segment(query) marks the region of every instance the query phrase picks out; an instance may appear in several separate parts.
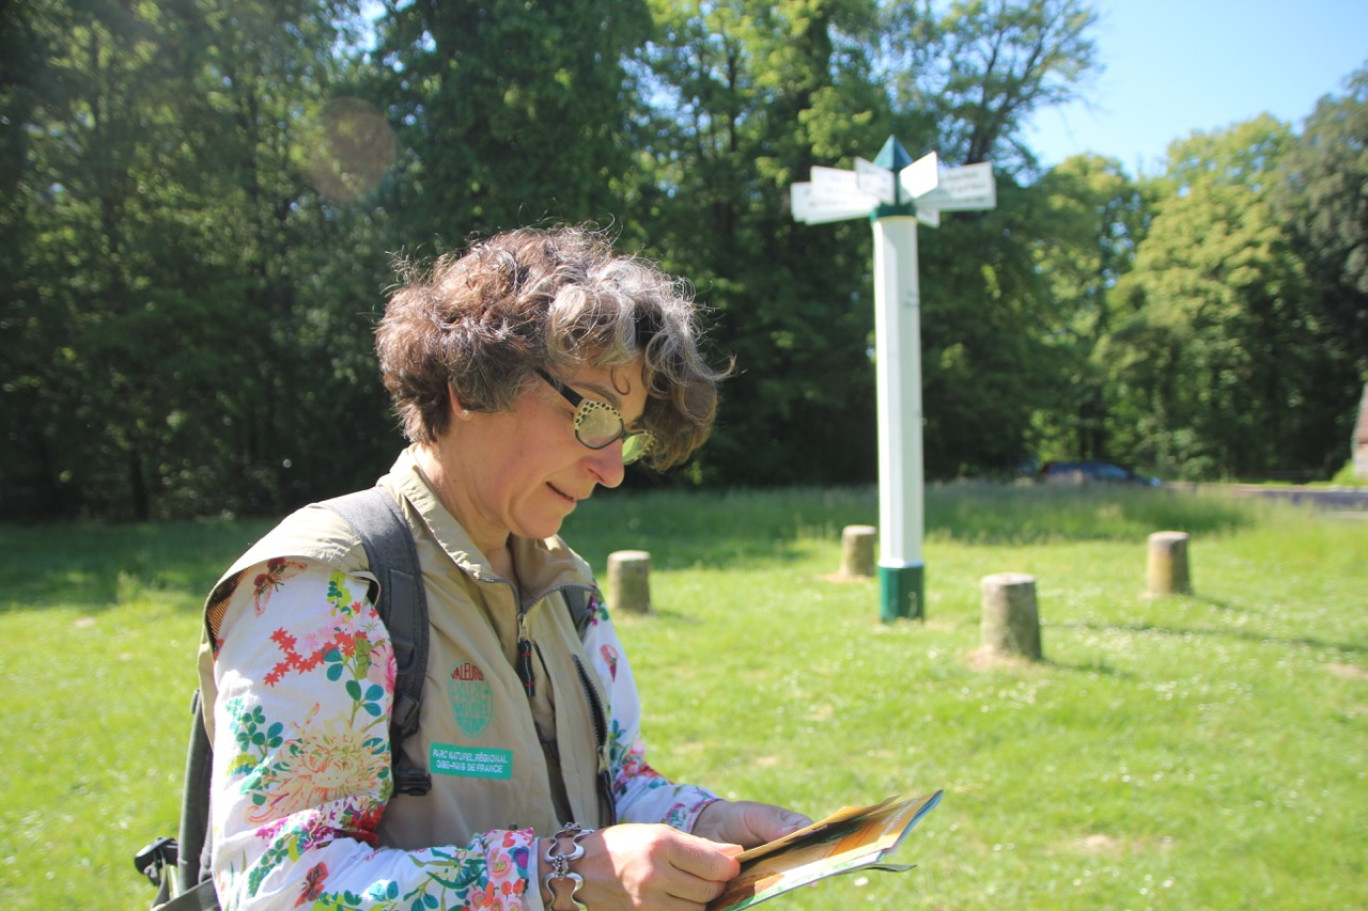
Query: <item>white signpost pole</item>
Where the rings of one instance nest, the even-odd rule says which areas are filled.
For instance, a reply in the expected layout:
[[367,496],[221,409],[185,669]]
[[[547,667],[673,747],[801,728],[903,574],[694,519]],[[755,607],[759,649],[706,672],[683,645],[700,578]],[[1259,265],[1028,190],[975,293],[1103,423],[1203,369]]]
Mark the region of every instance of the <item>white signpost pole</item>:
[[922,552],[924,527],[924,485],[920,343],[920,304],[917,262],[917,221],[937,227],[940,212],[993,208],[996,193],[990,163],[941,170],[935,152],[913,162],[896,138],[890,137],[873,163],[857,158],[855,171],[813,167],[811,183],[794,184],[790,190],[794,218],[812,225],[866,215],[872,220],[874,236],[876,386],[878,423],[881,619],[923,618],[925,605],[925,572]]
[[875,339],[878,428],[879,497],[879,567],[882,619],[888,623],[901,617],[919,618],[924,615],[924,564],[922,550],[924,524],[922,407],[920,373],[920,308],[917,263],[916,217],[911,215],[891,214],[874,218]]

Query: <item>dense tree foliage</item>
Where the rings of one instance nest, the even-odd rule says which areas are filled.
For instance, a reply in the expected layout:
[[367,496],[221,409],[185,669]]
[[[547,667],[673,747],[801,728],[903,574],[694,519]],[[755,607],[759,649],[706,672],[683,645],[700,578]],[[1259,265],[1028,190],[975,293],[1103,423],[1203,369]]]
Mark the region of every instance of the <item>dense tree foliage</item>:
[[370,89],[399,131],[404,159],[385,199],[397,233],[409,245],[458,244],[469,235],[547,220],[612,220],[619,210],[615,183],[632,155],[623,133],[636,106],[622,58],[644,41],[651,19],[644,0],[577,0],[573,3],[528,3],[518,0],[387,2],[376,24],[379,36]]
[[899,123],[924,146],[913,154],[936,149],[949,164],[994,162],[999,204],[991,212],[951,215],[936,229],[922,232],[920,249],[926,468],[937,477],[1013,470],[1030,457],[1032,414],[1050,409],[1058,380],[1047,338],[1053,322],[1044,274],[1033,259],[1035,161],[1021,138],[1028,117],[1040,107],[1069,100],[1094,64],[1094,47],[1087,34],[1095,16],[1079,2],[973,1],[937,9],[926,3],[901,2],[886,4],[881,61]]
[[309,123],[332,88],[338,64],[329,53],[347,9],[304,2],[237,2],[229,16],[217,3],[41,2],[21,20],[44,51],[9,98],[23,116],[25,150],[5,209],[23,212],[10,288],[4,299],[5,499],[18,514],[87,513],[136,517],[217,510],[277,510],[309,493],[314,471],[358,470],[374,461],[379,399],[364,339],[380,278],[363,263],[384,262],[374,237],[352,213],[336,212],[304,181]]
[[1329,431],[1339,428],[1346,443],[1357,378],[1343,355],[1285,225],[1277,218],[1270,200],[1279,182],[1279,165],[1295,140],[1288,127],[1266,116],[1217,134],[1198,134],[1172,145],[1152,224],[1119,291],[1133,315],[1114,335],[1112,350],[1122,393],[1116,417],[1128,420],[1129,449],[1152,464],[1189,477],[1260,475],[1295,467],[1334,471],[1347,453]]
[[1034,111],[1081,95],[1096,64],[1092,12],[1082,0],[583,0],[574,4],[419,0],[362,6],[357,0],[28,0],[0,5],[0,232],[0,495],[4,516],[156,517],[229,511],[267,513],[370,482],[400,443],[376,379],[369,332],[393,277],[393,253],[437,254],[477,234],[524,224],[593,221],[692,281],[713,312],[712,351],[735,359],[714,441],[673,482],[722,484],[867,483],[875,477],[870,228],[863,220],[808,227],[790,218],[788,190],[817,164],[847,167],[895,134],[916,156],[936,149],[947,164],[994,161],[1000,202],[992,212],[951,214],[920,234],[926,463],[932,477],[1011,471],[1031,456],[1102,455],[1189,477],[1334,470],[1343,461],[1348,421],[1368,364],[1368,263],[1364,195],[1368,70],[1316,106],[1301,133],[1268,118],[1175,143],[1167,173],[1137,182],[1112,161],[1082,156],[1043,173],[1022,133]]
[[1036,228],[1033,244],[1037,265],[1047,284],[1044,294],[1049,308],[1041,335],[1055,365],[1055,395],[1046,409],[1037,413],[1035,430],[1043,458],[1077,457],[1103,459],[1134,452],[1113,449],[1110,429],[1112,376],[1102,358],[1119,318],[1114,287],[1132,269],[1137,245],[1146,232],[1153,208],[1144,190],[1128,178],[1115,160],[1086,155],[1069,159],[1047,173],[1034,187],[1031,222]]
[[790,0],[772,4],[732,1],[659,3],[656,35],[637,60],[642,80],[659,100],[639,134],[639,209],[628,215],[629,227],[668,268],[690,277],[716,313],[715,349],[736,358],[737,375],[726,385],[724,415],[713,442],[694,468],[694,476],[740,483],[829,482],[868,475],[874,469],[872,379],[868,348],[874,314],[860,280],[868,273],[868,226],[855,224],[814,232],[794,223],[787,211],[788,187],[817,163],[842,158],[880,143],[874,121],[887,118],[868,80],[868,66],[859,36],[870,24],[866,4]]
[[1317,105],[1300,137],[1283,158],[1281,180],[1274,189],[1274,201],[1284,214],[1301,256],[1316,287],[1334,356],[1356,361],[1359,371],[1368,374],[1368,70],[1360,70],[1347,81],[1347,94],[1338,98],[1326,96]]
[[1096,68],[1095,47],[1088,33],[1097,16],[1077,0],[969,0],[949,5],[938,15],[930,4],[913,0],[895,0],[883,6],[888,26],[881,37],[887,82],[892,88],[899,108],[927,122],[944,158],[972,163],[991,159],[1010,168],[1021,162],[1034,163],[1034,156],[1019,136],[1027,117],[1042,107],[1059,104],[1078,98],[1081,81]]

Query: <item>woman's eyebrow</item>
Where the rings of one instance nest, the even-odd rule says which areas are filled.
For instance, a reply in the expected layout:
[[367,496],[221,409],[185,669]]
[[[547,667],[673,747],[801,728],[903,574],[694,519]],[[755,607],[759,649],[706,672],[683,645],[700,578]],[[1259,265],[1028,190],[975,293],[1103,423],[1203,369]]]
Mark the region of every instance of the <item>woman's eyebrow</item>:
[[621,399],[614,391],[607,387],[593,382],[576,383],[566,383],[583,392],[588,392],[612,405],[617,410],[621,410]]
[[[615,391],[608,387],[591,381],[584,383],[575,384],[576,388],[593,394],[603,399],[621,414],[622,410],[622,399]],[[622,415],[624,426],[629,430],[635,431],[645,429],[642,424],[645,412],[629,419],[626,415]]]

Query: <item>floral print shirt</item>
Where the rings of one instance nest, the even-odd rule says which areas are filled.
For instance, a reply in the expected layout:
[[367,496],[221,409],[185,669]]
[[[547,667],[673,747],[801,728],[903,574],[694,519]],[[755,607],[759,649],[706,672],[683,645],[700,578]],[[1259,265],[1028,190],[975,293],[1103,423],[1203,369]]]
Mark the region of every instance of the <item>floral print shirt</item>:
[[[212,642],[218,695],[214,707],[214,780],[211,802],[215,840],[214,881],[224,909],[542,909],[535,839],[531,829],[483,832],[466,844],[436,845],[418,851],[380,847],[376,832],[393,788],[388,724],[395,683],[395,662],[388,635],[367,595],[368,581],[319,563],[277,557],[244,572]],[[624,822],[662,822],[688,831],[715,795],[702,788],[672,784],[647,764],[640,735],[640,704],[628,662],[607,611],[597,602],[583,642],[609,701],[611,767],[618,818]]]

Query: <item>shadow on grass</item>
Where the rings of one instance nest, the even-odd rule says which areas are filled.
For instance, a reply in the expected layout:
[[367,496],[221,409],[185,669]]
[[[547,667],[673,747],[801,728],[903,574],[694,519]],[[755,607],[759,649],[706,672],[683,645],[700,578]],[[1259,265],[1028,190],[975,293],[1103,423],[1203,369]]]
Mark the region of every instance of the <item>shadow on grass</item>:
[[198,610],[208,589],[237,556],[270,527],[270,522],[209,520],[130,524],[60,523],[18,526],[0,524],[0,612],[60,607],[95,612],[135,599],[163,600],[184,609]]
[[1046,666],[1074,673],[1092,675],[1120,680],[1129,679],[1135,676],[1131,673],[1122,671],[1104,662],[1094,661],[1074,664],[1074,663],[1061,662],[1046,655],[1042,662]]
[[701,622],[693,615],[672,609],[653,608],[649,614],[643,614],[624,611],[617,611],[613,613],[614,623],[621,625],[641,621],[688,626],[697,626]]
[[1220,612],[1235,615],[1246,615],[1254,617],[1268,617],[1276,610],[1271,606],[1253,605],[1246,603],[1237,603],[1226,599],[1213,597],[1201,594],[1190,594],[1185,596],[1191,600],[1205,604]]
[[1368,645],[1358,642],[1337,642],[1315,637],[1276,637],[1245,629],[1177,628],[1142,622],[1130,623],[1101,623],[1085,621],[1062,621],[1049,623],[1049,627],[1055,629],[1072,629],[1096,632],[1117,632],[1139,634],[1152,634],[1178,638],[1215,638],[1292,648],[1310,648],[1360,654],[1368,653]]

